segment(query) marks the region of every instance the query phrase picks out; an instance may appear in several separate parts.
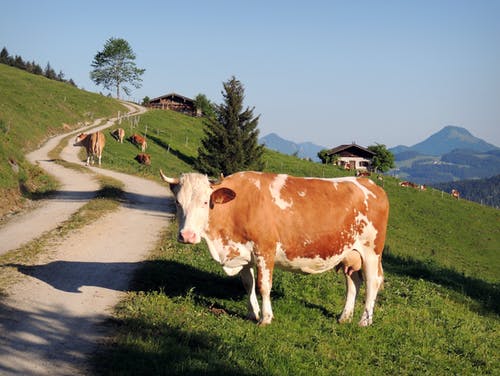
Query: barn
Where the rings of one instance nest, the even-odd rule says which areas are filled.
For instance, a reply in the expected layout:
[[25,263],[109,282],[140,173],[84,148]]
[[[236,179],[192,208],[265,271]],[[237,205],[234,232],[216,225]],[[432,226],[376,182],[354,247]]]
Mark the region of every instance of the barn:
[[194,100],[176,93],[171,93],[149,100],[147,107],[152,108],[166,110],[171,110],[175,111],[192,116],[201,116],[201,111],[197,110],[195,105]]
[[367,171],[371,170],[372,160],[375,155],[375,153],[368,149],[358,145],[354,143],[350,144],[338,146],[327,151],[327,155],[331,157],[334,162],[340,167],[350,170],[358,170]]

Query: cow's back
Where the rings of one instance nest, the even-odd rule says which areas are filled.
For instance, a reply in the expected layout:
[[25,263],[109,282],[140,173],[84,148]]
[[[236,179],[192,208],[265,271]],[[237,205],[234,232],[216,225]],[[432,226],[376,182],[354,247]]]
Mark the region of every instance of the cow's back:
[[227,204],[215,206],[210,217],[210,228],[221,235],[230,234],[234,241],[242,243],[253,241],[263,248],[275,249],[278,245],[286,250],[288,257],[314,258],[319,256],[324,259],[343,252],[347,244],[352,244],[363,235],[364,229],[372,225],[376,232],[375,245],[375,252],[381,254],[385,240],[386,226],[388,214],[388,201],[384,190],[368,179],[347,178],[331,179],[305,178],[254,172],[245,172],[232,175],[223,180],[221,185],[236,191],[236,198]]

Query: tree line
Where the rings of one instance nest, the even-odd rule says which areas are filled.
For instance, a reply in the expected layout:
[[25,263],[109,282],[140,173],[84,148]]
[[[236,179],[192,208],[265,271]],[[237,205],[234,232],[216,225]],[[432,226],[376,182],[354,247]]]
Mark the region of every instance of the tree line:
[[61,71],[58,73],[53,69],[49,62],[47,64],[43,70],[40,65],[34,61],[25,61],[20,55],[11,56],[5,46],[0,53],[0,63],[24,70],[30,73],[43,76],[49,79],[67,83],[71,85],[76,87],[76,85],[72,79],[66,80],[63,72]]
[[457,189],[460,193],[460,197],[465,199],[496,208],[500,208],[500,174],[492,177],[484,179],[464,180],[452,182],[432,184],[434,188],[450,193],[452,189]]

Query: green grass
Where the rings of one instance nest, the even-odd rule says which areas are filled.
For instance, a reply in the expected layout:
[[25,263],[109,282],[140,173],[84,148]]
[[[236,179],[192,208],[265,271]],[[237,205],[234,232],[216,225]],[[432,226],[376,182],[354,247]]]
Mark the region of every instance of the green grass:
[[[270,326],[262,328],[246,320],[246,296],[238,278],[226,276],[218,264],[211,259],[205,245],[183,246],[176,243],[174,223],[136,278],[133,290],[117,309],[113,324],[116,334],[107,345],[100,348],[95,359],[96,373],[102,375],[135,375],[214,374],[273,375],[438,374],[496,374],[500,373],[498,340],[499,288],[500,211],[470,202],[453,200],[449,195],[433,190],[423,192],[399,187],[396,179],[385,177],[384,186],[389,196],[391,207],[384,263],[386,278],[385,289],[380,293],[375,310],[374,324],[368,328],[359,328],[355,323],[340,325],[335,321],[343,306],[345,290],[343,277],[333,272],[306,276],[276,271],[272,295],[275,319]],[[203,135],[201,121],[166,111],[152,111],[142,116],[138,130],[143,133],[147,124],[152,167],[141,166],[132,159],[138,151],[132,144],[111,143],[103,160],[114,168],[156,179],[160,166],[169,176],[192,170],[191,161],[195,157],[199,138]],[[328,177],[344,175],[344,171],[266,150],[266,170],[301,175]],[[361,313],[364,290],[362,289],[356,308],[356,323]]]
[[[21,191],[31,198],[37,197],[53,189],[57,184],[39,169],[30,165],[25,159],[24,154],[34,149],[49,137],[77,128],[98,118],[115,116],[118,111],[124,111],[124,107],[116,100],[78,89],[68,84],[47,79],[0,63],[0,192],[2,197],[13,195]],[[9,158],[19,165],[19,173],[14,172],[8,163]],[[3,205],[0,201],[0,210]],[[9,206],[9,202],[3,204]]]

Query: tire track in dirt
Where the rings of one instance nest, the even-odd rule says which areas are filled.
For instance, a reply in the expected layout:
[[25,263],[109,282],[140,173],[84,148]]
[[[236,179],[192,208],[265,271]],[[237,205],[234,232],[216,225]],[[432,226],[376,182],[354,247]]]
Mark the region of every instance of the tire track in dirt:
[[[122,181],[125,185],[125,202],[118,210],[81,229],[72,232],[48,252],[49,256],[41,259],[34,265],[16,265],[18,271],[27,277],[9,289],[9,294],[0,301],[0,375],[76,375],[89,374],[87,359],[97,343],[106,337],[107,331],[103,321],[110,317],[111,310],[127,290],[132,274],[143,262],[158,240],[162,230],[166,226],[171,209],[168,188],[151,181],[99,168],[91,169],[97,172]],[[66,190],[68,197],[63,203],[88,200],[79,196],[93,193],[92,187],[77,185]],[[82,163],[77,157],[77,149],[68,144],[61,154],[62,158],[72,162]],[[82,174],[86,184],[93,178],[90,174]],[[52,222],[53,217],[46,214],[45,222]]]

